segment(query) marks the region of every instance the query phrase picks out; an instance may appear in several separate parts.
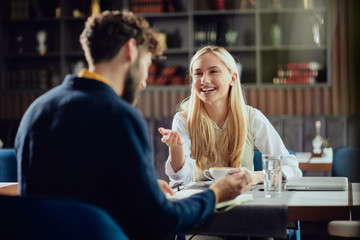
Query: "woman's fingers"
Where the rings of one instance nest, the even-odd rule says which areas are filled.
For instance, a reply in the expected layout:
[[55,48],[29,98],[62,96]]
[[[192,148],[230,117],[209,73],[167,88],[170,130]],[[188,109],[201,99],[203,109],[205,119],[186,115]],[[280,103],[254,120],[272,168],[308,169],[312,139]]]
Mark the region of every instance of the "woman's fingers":
[[163,136],[161,140],[161,141],[169,146],[179,146],[183,144],[183,142],[178,132],[162,128],[159,128],[159,131]]
[[171,130],[163,128],[164,127],[160,127],[159,129],[158,127],[158,131],[163,135],[167,135]]

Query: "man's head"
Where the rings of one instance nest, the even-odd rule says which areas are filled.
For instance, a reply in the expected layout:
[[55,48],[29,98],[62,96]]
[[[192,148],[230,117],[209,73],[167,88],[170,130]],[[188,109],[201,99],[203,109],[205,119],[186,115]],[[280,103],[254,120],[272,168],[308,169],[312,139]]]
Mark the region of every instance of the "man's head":
[[159,43],[157,33],[153,31],[148,22],[140,16],[135,15],[131,12],[125,11],[106,11],[100,14],[90,17],[87,21],[84,29],[80,37],[80,41],[90,68],[91,70],[96,64],[109,63],[113,61],[119,53],[123,46],[126,46],[128,56],[132,55],[135,61],[131,61],[131,65],[128,69],[122,73],[126,73],[123,90],[121,94],[124,99],[131,103],[135,102],[138,91],[146,87],[146,79],[148,75],[148,69],[151,63],[151,59],[157,58],[161,56],[163,51],[162,47]]
[[152,58],[156,58],[162,55],[163,50],[158,40],[158,36],[149,25],[149,24],[143,17],[135,15],[131,12],[125,10],[123,11],[106,11],[96,15],[89,17],[85,24],[85,28],[80,36],[80,42],[85,53],[86,58],[90,66],[97,63],[112,60],[118,53],[121,48],[130,38],[134,38],[136,40],[137,46],[141,46],[152,53]]

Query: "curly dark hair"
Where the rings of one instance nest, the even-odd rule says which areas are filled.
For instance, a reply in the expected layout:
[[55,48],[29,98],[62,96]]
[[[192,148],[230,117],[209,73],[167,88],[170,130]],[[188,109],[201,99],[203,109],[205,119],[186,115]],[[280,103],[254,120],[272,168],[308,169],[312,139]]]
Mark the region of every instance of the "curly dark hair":
[[115,57],[121,48],[130,38],[134,38],[137,42],[137,46],[143,46],[152,53],[153,58],[157,58],[162,55],[163,49],[158,40],[158,34],[150,27],[148,22],[143,17],[138,16],[127,10],[121,11],[105,11],[96,15],[89,17],[85,24],[85,27],[80,36],[80,42],[84,51],[89,64],[95,64],[104,61],[108,61]]

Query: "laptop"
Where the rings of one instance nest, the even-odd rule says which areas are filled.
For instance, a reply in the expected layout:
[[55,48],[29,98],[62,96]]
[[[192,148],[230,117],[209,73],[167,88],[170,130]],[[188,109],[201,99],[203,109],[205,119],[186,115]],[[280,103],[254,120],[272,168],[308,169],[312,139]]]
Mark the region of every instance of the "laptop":
[[288,190],[295,190],[316,191],[343,191],[347,190],[348,186],[348,178],[346,177],[293,177],[288,180],[285,185],[285,189]]

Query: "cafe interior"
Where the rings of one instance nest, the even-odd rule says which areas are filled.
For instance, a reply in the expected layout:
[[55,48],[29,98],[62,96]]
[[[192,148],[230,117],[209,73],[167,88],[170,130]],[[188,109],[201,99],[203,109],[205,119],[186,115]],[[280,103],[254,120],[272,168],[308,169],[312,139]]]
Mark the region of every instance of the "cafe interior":
[[[179,108],[179,104],[190,95],[192,81],[188,69],[191,58],[199,47],[211,44],[224,47],[235,57],[246,104],[261,111],[276,130],[290,153],[295,155],[304,178],[312,179],[325,179],[327,183],[336,178],[346,181],[343,189],[290,189],[286,181],[280,182],[281,197],[266,197],[264,188],[261,184],[253,187],[240,198],[215,212],[210,222],[201,224],[166,239],[186,239],[190,236],[204,236],[196,239],[213,239],[205,236],[223,236],[219,239],[327,239],[360,239],[360,80],[360,1],[354,0],[142,0],[54,0],[3,0],[0,4],[0,223],[0,234],[10,239],[128,239],[115,231],[122,229],[105,211],[88,213],[80,204],[68,206],[62,203],[19,197],[19,181],[14,142],[21,119],[31,104],[40,96],[61,84],[67,74],[78,74],[87,64],[79,42],[79,36],[88,17],[101,11],[127,9],[144,17],[158,33],[166,59],[154,60],[149,69],[146,89],[142,90],[135,106],[146,120],[154,158],[154,167],[159,179],[170,182],[164,168],[169,154],[168,146],[162,142],[159,127],[171,129],[173,118]],[[254,148],[254,171],[265,171],[262,153]],[[174,188],[179,194],[186,191],[190,194],[196,183],[192,187]],[[73,213],[69,221],[68,211]]]

